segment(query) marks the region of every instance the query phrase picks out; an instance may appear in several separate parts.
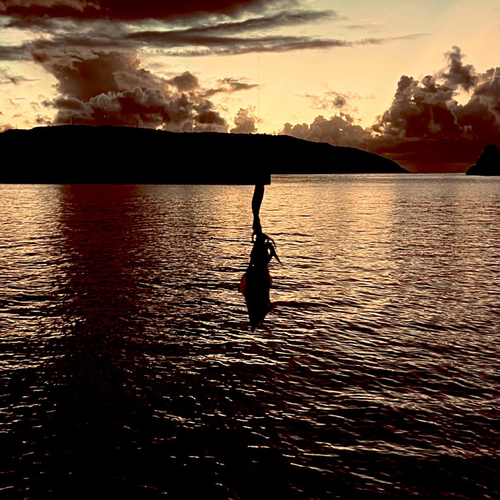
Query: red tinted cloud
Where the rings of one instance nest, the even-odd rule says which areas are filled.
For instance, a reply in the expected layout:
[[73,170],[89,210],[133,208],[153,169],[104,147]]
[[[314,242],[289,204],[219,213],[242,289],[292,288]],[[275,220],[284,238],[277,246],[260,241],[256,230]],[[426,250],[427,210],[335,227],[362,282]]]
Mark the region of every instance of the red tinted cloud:
[[284,4],[289,2],[266,0],[245,0],[241,1],[227,0],[190,0],[174,1],[152,0],[4,0],[0,2],[0,14],[17,18],[36,17],[87,19],[142,20],[147,19],[167,19],[180,16],[220,13],[234,15],[245,10],[259,10],[272,3]]
[[54,124],[67,124],[73,122],[79,124],[146,127],[177,131],[227,131],[226,121],[213,108],[213,104],[207,101],[196,103],[185,94],[177,95],[168,95],[156,89],[142,89],[137,87],[133,89],[121,92],[111,92],[103,93],[91,98],[87,101],[81,101],[75,98],[59,98],[51,103],[58,111]]
[[126,52],[107,52],[103,53],[92,51],[77,52],[64,51],[38,52],[34,54],[35,60],[58,79],[57,89],[60,93],[59,97],[44,104],[57,110],[55,124],[64,124],[73,123],[99,125],[117,125],[148,127],[187,131],[207,130],[226,131],[228,126],[211,101],[204,98],[203,93],[195,76],[187,72],[168,80],[158,77],[141,67],[139,58],[134,54]]
[[34,51],[33,56],[35,61],[41,65],[58,80],[57,88],[61,94],[77,98],[84,101],[102,92],[116,92],[136,87],[145,88],[159,88],[163,82],[148,71],[141,68],[139,58],[136,54],[128,52],[106,52],[63,50],[50,51]]
[[[440,170],[465,171],[475,160],[488,143],[498,142],[500,135],[500,68],[490,70],[483,74],[476,73],[474,66],[463,64],[463,54],[457,46],[446,54],[448,64],[445,70],[418,80],[404,75],[400,78],[391,107],[380,116],[372,127],[365,129],[356,124],[352,117],[344,113],[327,119],[319,115],[311,124],[294,125],[286,124],[281,133],[292,135],[310,140],[328,142],[332,144],[357,147],[385,155],[411,170],[428,171]],[[471,92],[469,100],[465,105],[459,104],[456,99],[458,90]]]
[[291,125],[288,122],[280,133],[317,142],[326,142],[340,146],[348,146],[357,147],[361,149],[367,149],[372,138],[370,132],[357,125],[353,117],[345,113],[339,113],[341,114],[328,118],[319,115],[311,124],[303,124]]
[[[165,55],[186,57],[193,56],[240,54],[255,52],[276,52],[347,47],[387,43],[414,38],[423,35],[416,34],[397,37],[374,38],[349,41],[330,38],[319,38],[298,34],[296,30],[291,34],[276,34],[276,28],[285,29],[338,18],[337,14],[330,10],[315,11],[292,8],[288,10],[275,10],[296,3],[292,0],[277,0],[265,3],[254,1],[231,3],[232,7],[227,11],[209,10],[219,4],[209,2],[198,5],[199,10],[191,10],[189,18],[170,18],[166,14],[169,3],[165,7],[162,3],[150,2],[155,6],[166,11],[153,16],[154,8],[148,9],[148,2],[139,2],[118,4],[113,12],[105,15],[103,5],[96,3],[84,3],[78,0],[8,0],[0,14],[6,16],[5,25],[30,31],[45,32],[44,37],[8,50],[0,48],[0,60],[18,59],[35,50],[55,50],[62,47],[87,48],[101,51],[108,50],[138,50],[142,48],[157,49]],[[169,8],[171,13],[194,6],[193,2],[178,2],[179,6]],[[64,15],[42,15],[41,9],[64,9]],[[227,14],[237,16],[247,9],[244,17],[230,18]],[[126,8],[130,18],[119,13]],[[21,13],[14,10],[14,5],[24,9]],[[150,23],[149,19],[168,22]],[[67,11],[70,7],[75,11],[70,16]],[[144,21],[134,25],[132,19]],[[177,22],[177,28],[171,28]]]

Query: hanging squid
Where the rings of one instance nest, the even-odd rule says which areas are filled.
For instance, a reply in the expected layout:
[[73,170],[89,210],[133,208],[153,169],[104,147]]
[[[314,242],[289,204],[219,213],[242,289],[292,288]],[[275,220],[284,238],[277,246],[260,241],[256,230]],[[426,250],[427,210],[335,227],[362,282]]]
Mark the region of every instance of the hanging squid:
[[252,331],[257,327],[262,325],[266,316],[272,309],[272,304],[270,300],[270,288],[272,281],[271,275],[268,270],[268,265],[274,256],[281,263],[276,252],[274,241],[267,235],[263,233],[259,217],[259,213],[264,193],[264,184],[259,184],[255,186],[252,202],[252,210],[254,218],[253,223],[253,237],[252,235],[253,247],[250,256],[250,262],[246,271],[242,278],[239,286],[239,290],[245,297]]

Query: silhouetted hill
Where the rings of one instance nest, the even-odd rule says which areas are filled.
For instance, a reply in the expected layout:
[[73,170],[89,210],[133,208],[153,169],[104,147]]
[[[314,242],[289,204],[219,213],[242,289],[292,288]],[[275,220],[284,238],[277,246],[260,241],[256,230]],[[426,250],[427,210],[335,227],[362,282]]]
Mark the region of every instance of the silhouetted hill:
[[11,159],[9,164],[4,164],[0,174],[0,183],[105,183],[156,184],[178,183],[203,184],[223,183],[254,184],[258,182],[270,183],[270,173],[382,173],[407,172],[394,162],[383,157],[352,148],[335,147],[322,143],[315,143],[284,136],[226,134],[216,133],[177,133],[135,128],[119,127],[60,126],[37,128],[30,130],[8,130],[0,135],[0,144],[5,158]]
[[483,152],[480,157],[476,162],[476,164],[472,166],[467,170],[466,175],[482,175],[489,176],[500,175],[500,150],[496,145],[491,144],[486,146]]

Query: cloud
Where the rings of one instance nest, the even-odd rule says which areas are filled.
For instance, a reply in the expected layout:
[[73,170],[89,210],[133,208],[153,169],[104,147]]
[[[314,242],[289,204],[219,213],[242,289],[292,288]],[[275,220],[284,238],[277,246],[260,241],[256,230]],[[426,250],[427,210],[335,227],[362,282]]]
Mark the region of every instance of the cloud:
[[185,94],[177,95],[167,95],[157,89],[143,89],[136,87],[133,89],[120,92],[109,92],[100,94],[84,101],[72,97],[66,98],[62,97],[49,104],[59,110],[54,124],[69,124],[72,120],[79,124],[123,126],[135,126],[177,131],[195,131],[202,130],[227,131],[225,120],[213,109],[213,104],[204,100],[197,104]]
[[51,126],[52,124],[52,120],[46,116],[41,115],[37,115],[35,119],[35,123],[39,126]]
[[137,54],[129,52],[105,52],[66,50],[53,51],[35,50],[33,54],[34,61],[42,66],[58,80],[57,89],[61,94],[70,96],[84,101],[102,92],[118,92],[136,87],[157,89],[166,83],[148,71],[140,67],[140,60]]
[[229,132],[239,134],[249,134],[257,132],[257,117],[253,113],[254,111],[253,106],[245,109],[241,108],[234,119],[235,127]]
[[242,21],[225,21],[210,25],[199,26],[183,30],[182,34],[185,36],[204,36],[240,34],[246,32],[270,30],[273,29],[310,23],[330,19],[338,18],[336,12],[331,10],[317,11],[308,11],[300,10],[291,12],[285,11],[259,17],[248,18]]
[[383,44],[401,40],[410,40],[426,34],[414,34],[397,37],[369,38],[351,41],[328,38],[317,38],[306,36],[283,35],[231,36],[223,36],[190,30],[175,30],[173,31],[147,31],[129,34],[126,39],[144,47],[155,48],[170,56],[197,57],[212,55],[237,55],[249,53],[280,52],[285,52],[316,49],[321,50],[336,48]]
[[367,29],[372,30],[376,30],[380,28],[385,22],[385,20],[380,18],[371,18],[369,19],[361,20],[356,24],[352,24],[347,26],[348,29],[355,30],[365,30]]
[[336,47],[347,47],[352,46],[351,42],[340,40],[311,38],[306,36],[273,35],[269,36],[227,36],[187,33],[179,31],[151,31],[131,34],[126,38],[135,45],[161,50],[166,55],[172,56],[195,57],[214,55],[235,55],[256,52],[284,52],[296,50],[325,49]]
[[[134,25],[128,20],[111,16],[103,18],[76,19],[68,17],[38,17],[33,15],[26,17],[4,17],[4,26],[19,29],[43,31],[58,37],[59,41],[70,43],[71,39],[79,44],[104,43],[118,43],[123,36],[130,35],[128,43],[133,43],[134,37],[147,42],[149,38],[161,33],[162,38],[174,42],[178,40],[187,41],[205,37],[228,37],[242,34],[267,31],[339,18],[335,11],[329,10],[316,11],[288,9],[276,12],[273,6],[292,4],[296,2],[279,2],[275,1],[266,3],[266,8],[258,11],[250,9],[245,19],[241,20],[241,13],[237,13],[235,17],[228,15],[215,15],[203,10],[193,12],[194,17],[166,19],[159,17],[141,20],[141,25]],[[245,4],[249,7],[250,2],[240,3],[240,7]],[[81,36],[74,36],[78,32]]]
[[203,100],[198,104],[193,106],[196,113],[193,118],[193,131],[210,131],[227,132],[227,126],[226,122],[214,108],[214,104],[210,101]]
[[235,16],[246,11],[260,11],[272,5],[287,5],[294,3],[283,0],[248,0],[244,1],[226,0],[205,0],[201,2],[197,0],[168,1],[152,0],[13,0],[1,0],[0,5],[0,13],[15,18],[67,18],[83,20],[94,19],[138,20],[155,19],[169,19],[181,16],[206,16],[212,14],[221,14]]
[[44,103],[47,108],[54,108],[57,112],[54,123],[59,124],[77,123],[81,124],[125,126],[135,126],[182,131],[227,131],[228,125],[213,103],[206,98],[197,78],[193,74],[186,72],[167,80],[153,74],[142,67],[138,55],[128,52],[106,52],[62,50],[55,52],[39,51],[34,54],[35,60],[58,80],[56,87],[60,95],[54,99]]
[[[399,80],[392,104],[375,122],[372,127],[364,128],[356,124],[352,116],[342,112],[330,118],[319,116],[310,124],[285,124],[280,133],[320,142],[328,142],[335,145],[352,146],[382,154],[413,170],[466,170],[475,160],[487,144],[497,142],[500,135],[500,68],[493,68],[479,75],[472,65],[464,65],[462,51],[456,46],[444,55],[448,63],[446,68],[435,74],[426,76],[420,80],[404,75]],[[461,106],[456,100],[458,92],[469,92],[469,101]]]
[[32,59],[31,54],[26,45],[20,45],[18,46],[0,46],[0,61],[31,61]]
[[193,91],[199,88],[199,82],[196,76],[187,71],[167,81],[170,84],[175,86],[178,90],[182,92],[186,92]]
[[4,69],[0,69],[0,85],[12,84],[16,86],[17,86],[21,83],[34,81],[33,79],[27,78],[23,76],[12,76],[8,70]]
[[341,19],[334,10],[305,10],[297,0],[247,0],[241,3],[230,0],[185,0],[181,2],[161,2],[157,0],[87,0],[0,0],[0,18],[4,18],[5,26],[28,30],[32,41],[0,51],[0,60],[28,58],[32,52],[55,50],[63,48],[86,48],[101,51],[137,51],[143,49],[154,51],[170,56],[195,57],[210,55],[234,55],[258,52],[284,52],[301,50],[326,49],[388,43],[418,37],[422,34],[405,35],[400,37],[368,38],[357,40],[343,40],[329,37],[323,38],[297,34],[296,26],[305,26],[324,21]]
[[321,95],[305,94],[302,97],[308,98],[311,103],[311,107],[322,110],[333,109],[337,109],[339,110],[348,107],[348,101],[354,98],[359,98],[359,96],[353,93],[347,94],[336,92],[330,90]]
[[462,63],[463,53],[459,47],[454,46],[451,51],[447,52],[446,55],[449,60],[449,67],[447,71],[442,72],[440,76],[445,79],[444,85],[455,90],[459,87],[462,87],[466,92],[477,86],[478,78],[475,74],[475,71],[472,65],[465,65]]
[[[298,7],[299,3],[293,0],[276,0],[272,1],[252,0],[237,2],[226,0],[213,0],[203,3],[203,9],[193,0],[178,2],[98,0],[94,1],[70,0],[0,0],[0,17],[4,17],[7,26],[30,31],[30,41],[14,47],[0,48],[0,60],[29,60],[32,53],[43,51],[54,51],[62,48],[89,49],[100,51],[137,51],[145,49],[170,56],[195,57],[211,55],[234,55],[259,52],[281,52],[361,46],[388,43],[418,37],[422,34],[405,35],[400,37],[368,38],[354,41],[298,35],[295,26],[305,26],[323,21],[339,19],[337,12],[330,10],[306,10]],[[182,11],[191,15],[178,17]],[[133,19],[141,22],[132,23]]]
[[280,134],[289,135],[299,138],[317,142],[327,142],[335,145],[357,147],[361,149],[366,149],[371,139],[371,135],[369,131],[358,125],[353,117],[348,114],[340,112],[340,114],[329,118],[323,116],[319,116],[310,124],[301,124],[293,125],[286,123]]
[[242,91],[249,90],[258,86],[257,84],[250,84],[240,80],[236,78],[226,78],[222,79],[219,79],[216,87],[202,91],[201,95],[206,98],[208,98],[220,93],[232,93]]
[[[373,128],[375,132],[383,136],[390,136],[402,139],[432,139],[436,140],[449,139],[476,139],[480,137],[494,137],[499,133],[500,117],[498,106],[500,102],[500,91],[499,70],[490,70],[486,75],[477,75],[472,65],[464,65],[462,61],[463,55],[458,47],[455,47],[444,55],[448,61],[448,67],[434,75],[427,76],[419,81],[407,76],[401,76],[392,105],[377,121]],[[466,105],[459,105],[456,100],[457,92],[461,88],[472,93]]]

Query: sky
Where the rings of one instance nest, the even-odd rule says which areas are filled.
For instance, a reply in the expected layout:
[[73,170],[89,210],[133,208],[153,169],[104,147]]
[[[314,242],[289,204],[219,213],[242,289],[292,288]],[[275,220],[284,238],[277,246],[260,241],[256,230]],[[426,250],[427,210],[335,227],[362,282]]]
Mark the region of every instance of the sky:
[[0,0],[0,130],[64,124],[118,125],[135,126],[177,131],[214,131],[234,133],[289,134],[299,138],[358,148],[382,154],[414,172],[465,171],[478,157],[487,144],[500,142],[500,7],[497,0],[371,0],[187,0],[181,1],[135,0]]

